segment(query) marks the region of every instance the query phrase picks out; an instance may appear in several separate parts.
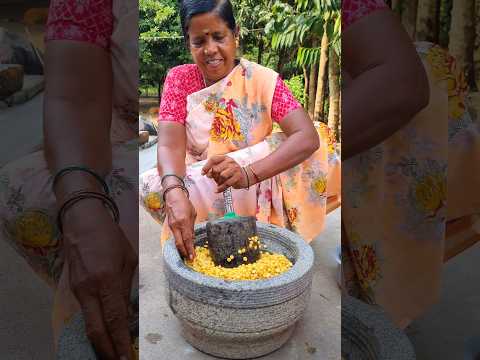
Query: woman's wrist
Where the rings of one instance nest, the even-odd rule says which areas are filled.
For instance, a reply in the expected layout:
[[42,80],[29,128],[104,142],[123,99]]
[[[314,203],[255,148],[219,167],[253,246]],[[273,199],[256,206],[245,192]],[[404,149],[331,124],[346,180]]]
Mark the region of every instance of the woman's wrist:
[[54,190],[56,195],[57,203],[61,205],[68,198],[70,194],[79,190],[80,189],[104,193],[104,190],[101,184],[94,178],[91,175],[84,173],[77,172],[68,174],[61,178],[56,185]]
[[250,176],[249,177],[250,181],[250,185],[254,185],[260,182],[261,182],[261,180],[257,174],[257,171],[251,167],[253,167],[253,164],[251,164],[245,167]]
[[64,233],[65,232],[76,234],[84,233],[96,229],[107,221],[114,221],[112,216],[108,208],[106,208],[102,201],[96,198],[87,198],[77,202],[70,207],[70,208],[63,212],[62,219]]
[[176,187],[169,190],[165,195],[164,193],[165,202],[169,205],[171,205],[181,200],[188,199],[188,196],[186,192],[180,187]]

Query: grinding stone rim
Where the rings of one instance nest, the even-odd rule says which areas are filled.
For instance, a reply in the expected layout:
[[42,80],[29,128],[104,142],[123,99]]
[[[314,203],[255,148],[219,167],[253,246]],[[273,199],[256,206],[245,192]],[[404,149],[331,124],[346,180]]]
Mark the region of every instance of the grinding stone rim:
[[[250,281],[228,281],[204,275],[189,268],[184,264],[177,250],[172,237],[165,244],[163,255],[165,275],[169,284],[179,292],[191,299],[207,303],[235,308],[246,308],[268,306],[285,302],[304,292],[311,282],[312,278],[311,270],[313,265],[314,256],[311,247],[298,235],[286,229],[274,225],[257,222],[257,230],[260,237],[273,238],[280,243],[284,243],[286,247],[293,247],[296,253],[295,264],[287,272],[269,279]],[[198,242],[206,236],[206,221],[195,226],[195,235]]]
[[[412,345],[405,333],[396,327],[383,310],[379,307],[367,304],[348,295],[343,295],[341,300],[342,302],[342,342],[347,341],[351,341],[365,347],[369,347],[369,352],[373,359],[406,360],[415,360],[416,356]],[[362,324],[362,328],[364,327],[368,329],[368,333],[362,333],[362,329],[354,328],[355,324],[351,323],[353,318]],[[375,339],[374,343],[371,339]]]

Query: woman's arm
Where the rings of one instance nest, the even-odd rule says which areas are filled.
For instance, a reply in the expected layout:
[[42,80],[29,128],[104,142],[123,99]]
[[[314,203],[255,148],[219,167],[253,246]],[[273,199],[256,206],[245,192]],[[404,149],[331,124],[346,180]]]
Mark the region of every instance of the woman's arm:
[[424,68],[411,40],[394,14],[389,10],[381,10],[361,19],[349,27],[342,35],[342,69],[351,76],[352,80],[347,87],[342,90],[342,158],[347,159],[382,142],[410,121],[412,117],[424,108],[429,103],[429,84]]
[[[169,226],[175,238],[176,245],[181,255],[193,261],[195,254],[193,243],[194,235],[194,227],[196,215],[196,211],[183,190],[179,188],[176,188],[167,192],[165,199],[166,212]],[[186,135],[185,126],[179,122],[167,121],[159,121],[158,130],[157,159],[157,165],[160,178],[167,174],[173,174],[182,177],[186,175],[186,166],[185,162],[186,152]],[[166,188],[171,185],[178,184],[178,180],[174,177],[167,177],[163,184]]]
[[[92,169],[104,177],[111,169],[112,160],[110,138],[110,127],[112,107],[112,75],[110,55],[107,51],[97,46],[85,42],[69,41],[49,41],[46,47],[46,86],[44,106],[45,155],[50,170],[54,173],[63,168],[70,165],[82,165]],[[78,189],[85,188],[100,191],[101,189],[97,181],[88,174],[76,172],[61,178],[56,189],[57,200],[62,203],[66,195]]]
[[[112,106],[112,73],[109,53],[98,46],[83,42],[64,40],[56,40],[47,42],[46,57],[46,87],[44,108],[45,157],[52,174],[69,165],[85,166],[104,176],[111,170],[112,162],[111,146],[109,138]],[[122,358],[131,359],[131,342],[128,326],[128,300],[133,277],[138,261],[135,253],[121,229],[113,220],[108,211],[97,199],[81,200],[67,211],[64,217],[64,234],[70,286],[80,304],[86,323],[86,331],[98,354],[107,359]],[[55,189],[58,205],[62,204],[70,193],[83,189],[101,192],[102,188],[91,175],[80,172],[72,172],[61,177]]]
[[260,181],[273,177],[301,163],[312,155],[320,146],[319,137],[311,119],[302,107],[292,111],[278,123],[287,138],[278,148],[265,158],[256,162],[251,165]]
[[[309,116],[301,107],[290,112],[281,120],[279,124],[287,138],[276,150],[266,157],[250,165],[258,179],[260,181],[270,178],[299,164],[312,155],[319,147],[319,137]],[[220,155],[211,157],[203,168],[202,173],[215,180],[218,186],[217,192],[221,192],[230,186],[237,188],[243,188],[247,187],[248,182],[244,173],[239,165],[232,159],[227,156]],[[256,184],[252,173],[249,179],[250,185]]]

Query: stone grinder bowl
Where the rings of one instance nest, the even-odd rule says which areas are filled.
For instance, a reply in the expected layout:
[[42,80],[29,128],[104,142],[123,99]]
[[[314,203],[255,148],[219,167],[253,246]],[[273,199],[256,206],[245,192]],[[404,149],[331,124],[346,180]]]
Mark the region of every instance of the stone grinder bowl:
[[341,326],[342,334],[341,341],[342,355],[342,359],[349,360],[415,360],[416,358],[412,345],[405,333],[396,327],[388,317],[386,313],[377,306],[370,305],[347,295],[342,295],[342,302]]
[[[169,306],[180,322],[184,338],[193,346],[201,351],[218,357],[230,359],[246,359],[259,357],[277,350],[289,339],[296,323],[303,315],[310,299],[312,279],[313,252],[310,246],[297,234],[277,226],[257,222],[257,232],[262,244],[267,245],[267,251],[284,254],[294,265],[284,273],[268,279],[251,281],[231,281],[208,276],[197,272],[185,265],[176,248],[172,238],[167,241],[164,248],[164,270],[168,285],[167,298]],[[201,223],[195,227],[195,245],[202,246],[206,240],[206,223]]]

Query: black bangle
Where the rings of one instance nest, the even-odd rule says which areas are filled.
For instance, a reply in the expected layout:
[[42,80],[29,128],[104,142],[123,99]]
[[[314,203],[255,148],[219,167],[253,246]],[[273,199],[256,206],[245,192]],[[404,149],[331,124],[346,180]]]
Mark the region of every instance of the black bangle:
[[185,186],[185,183],[183,178],[177,175],[173,174],[165,174],[167,175],[163,175],[161,179],[161,183],[162,187],[164,186],[163,184],[164,180],[168,177],[174,177],[176,178],[181,182],[182,186],[186,187]]
[[81,190],[71,194],[69,198],[63,203],[58,212],[57,217],[57,225],[60,233],[63,233],[63,217],[64,213],[76,203],[82,200],[87,199],[97,199],[102,201],[102,203],[108,207],[116,223],[118,223],[120,219],[120,215],[118,207],[114,201],[110,196],[103,194],[99,192],[95,192],[86,190]]
[[179,184],[175,184],[168,187],[164,190],[163,191],[162,197],[164,204],[166,201],[166,195],[169,191],[174,189],[176,188],[180,188],[187,194],[187,198],[189,198],[189,194],[188,189],[184,186]]
[[107,184],[103,178],[101,176],[91,169],[86,167],[80,166],[69,166],[58,171],[54,177],[53,181],[52,188],[55,188],[55,186],[58,182],[61,177],[71,172],[78,171],[85,172],[93,176],[102,186],[104,190],[105,194],[109,195],[110,192]]

